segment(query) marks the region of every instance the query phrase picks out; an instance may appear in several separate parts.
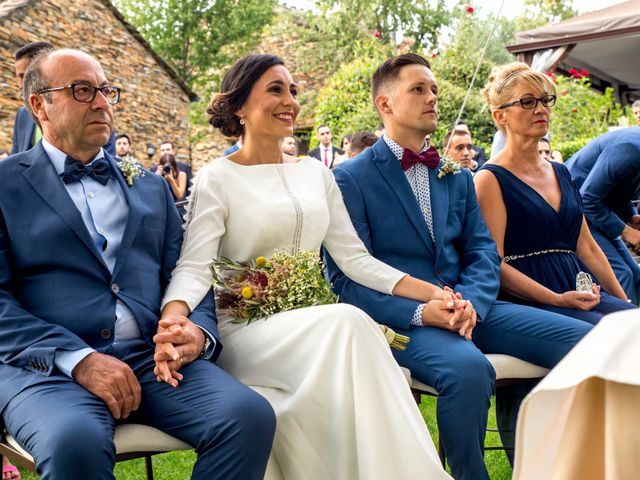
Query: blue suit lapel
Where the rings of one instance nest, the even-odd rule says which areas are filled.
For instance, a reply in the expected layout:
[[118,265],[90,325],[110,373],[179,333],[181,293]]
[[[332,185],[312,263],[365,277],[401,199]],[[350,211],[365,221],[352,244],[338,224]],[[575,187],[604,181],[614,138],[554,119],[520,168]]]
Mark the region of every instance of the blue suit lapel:
[[21,163],[30,167],[23,172],[23,176],[36,192],[62,220],[66,223],[103,267],[106,273],[109,274],[108,269],[89,232],[85,225],[80,213],[71,199],[41,143],[26,154]]
[[417,200],[405,175],[398,161],[386,144],[381,138],[372,148],[374,156],[374,163],[405,211],[411,223],[430,252],[434,254],[434,247],[428,229]]
[[444,235],[446,227],[449,207],[449,195],[447,178],[437,179],[438,169],[429,169],[429,181],[431,201],[433,224],[436,247],[436,266],[440,254],[442,250],[444,241]]
[[130,188],[117,165],[117,160],[105,153],[105,156],[109,161],[115,176],[121,187],[124,192],[129,209],[128,213],[127,222],[119,249],[114,268],[113,277],[115,278],[126,261],[126,259],[134,240],[138,233],[143,216],[141,211],[142,199],[139,192],[141,187],[139,178],[135,179],[133,184]]

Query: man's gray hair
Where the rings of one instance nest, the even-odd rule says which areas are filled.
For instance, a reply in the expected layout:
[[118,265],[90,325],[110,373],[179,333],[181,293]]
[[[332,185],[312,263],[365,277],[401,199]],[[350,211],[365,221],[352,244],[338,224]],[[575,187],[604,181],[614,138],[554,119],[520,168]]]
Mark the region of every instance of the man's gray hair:
[[[30,95],[40,91],[48,87],[48,81],[44,76],[41,70],[41,65],[50,55],[56,51],[55,49],[45,49],[37,54],[31,61],[25,73],[23,83],[23,98],[25,106],[40,129],[41,125],[31,109],[29,102]],[[51,93],[46,93],[42,95],[49,104],[51,101]]]
[[634,101],[632,105],[632,109],[639,108],[640,108],[640,99],[635,101]]

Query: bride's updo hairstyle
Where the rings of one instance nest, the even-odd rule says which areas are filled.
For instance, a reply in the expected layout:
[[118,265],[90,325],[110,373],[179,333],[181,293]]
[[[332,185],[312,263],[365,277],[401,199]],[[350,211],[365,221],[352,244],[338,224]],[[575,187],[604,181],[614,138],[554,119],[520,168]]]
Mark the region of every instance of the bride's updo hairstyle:
[[244,126],[240,124],[240,118],[235,114],[244,104],[249,96],[254,85],[267,70],[276,65],[284,65],[283,61],[277,56],[266,54],[247,55],[238,61],[227,71],[222,80],[220,93],[214,95],[206,110],[208,121],[214,128],[220,129],[225,136],[232,137],[240,137],[244,132]]
[[[555,86],[552,80],[545,74],[531,69],[527,64],[520,62],[514,62],[501,66],[494,67],[482,92],[483,98],[493,112],[506,103],[515,100],[514,93],[518,86],[525,83],[538,90],[550,95],[555,94]],[[496,127],[504,132],[504,126],[499,124],[494,120]]]

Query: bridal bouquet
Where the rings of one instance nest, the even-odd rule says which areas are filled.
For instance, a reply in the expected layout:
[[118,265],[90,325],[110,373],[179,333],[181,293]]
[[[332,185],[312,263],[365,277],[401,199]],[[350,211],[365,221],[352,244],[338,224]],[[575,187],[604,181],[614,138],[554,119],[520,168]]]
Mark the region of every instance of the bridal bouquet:
[[[313,306],[337,303],[338,297],[331,291],[331,287],[323,274],[323,267],[318,251],[303,251],[293,254],[277,250],[269,260],[262,256],[248,262],[239,262],[224,257],[213,261],[211,268],[213,279],[213,284],[216,289],[217,308],[222,312],[235,318],[234,323],[249,323],[257,318],[266,317],[280,312]],[[391,347],[404,350],[409,341],[408,337],[397,334],[387,327],[379,325]]]

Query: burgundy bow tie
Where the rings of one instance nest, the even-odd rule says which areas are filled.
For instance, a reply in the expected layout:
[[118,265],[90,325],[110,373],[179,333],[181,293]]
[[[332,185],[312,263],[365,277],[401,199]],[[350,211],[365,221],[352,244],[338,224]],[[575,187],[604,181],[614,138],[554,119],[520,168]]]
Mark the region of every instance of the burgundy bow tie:
[[439,165],[440,156],[435,147],[431,147],[419,154],[405,148],[402,156],[401,163],[402,169],[405,171],[418,163],[422,163],[429,168],[434,169]]

